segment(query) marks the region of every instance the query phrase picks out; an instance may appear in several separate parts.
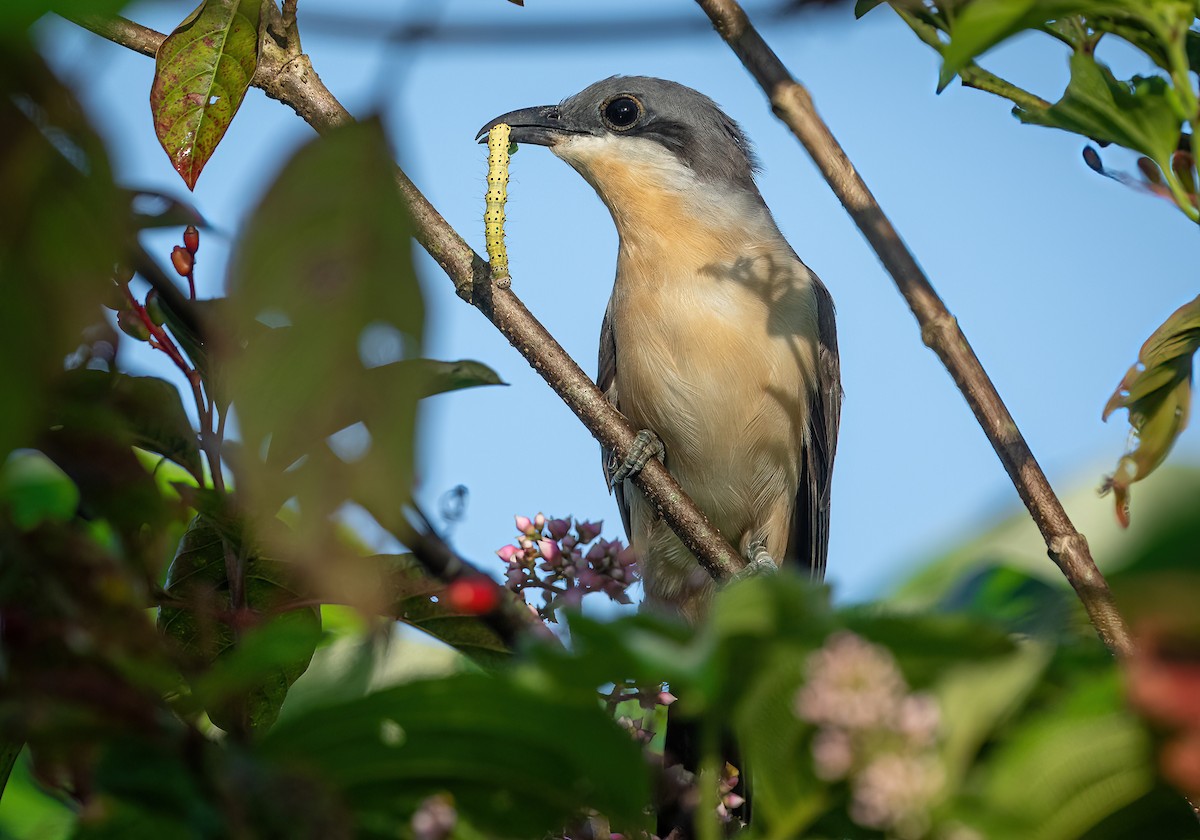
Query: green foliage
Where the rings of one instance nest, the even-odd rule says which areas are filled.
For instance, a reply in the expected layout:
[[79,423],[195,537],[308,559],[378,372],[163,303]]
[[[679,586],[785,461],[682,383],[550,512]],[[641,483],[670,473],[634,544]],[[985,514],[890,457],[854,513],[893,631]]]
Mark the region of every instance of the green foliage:
[[162,43],[157,52],[155,77],[150,99],[156,135],[176,170],[191,190],[242,103],[258,63],[262,0],[204,0]]
[[392,836],[424,797],[440,791],[452,791],[456,806],[473,824],[486,826],[489,837],[532,837],[569,820],[583,802],[600,809],[621,825],[640,827],[649,796],[646,768],[638,748],[593,701],[574,702],[562,696],[553,683],[534,684],[513,678],[464,674],[436,680],[416,682],[371,694],[363,698],[312,710],[289,720],[271,732],[261,747],[266,761],[318,769],[355,812],[360,836]]
[[8,399],[0,416],[0,457],[28,440],[29,434],[38,424],[48,390],[62,372],[62,359],[81,345],[81,332],[97,320],[97,311],[132,229],[128,198],[115,188],[106,151],[69,91],[59,83],[27,45],[15,44],[5,46],[6,56],[0,63],[0,124],[5,125],[4,155],[0,159],[0,187],[6,199],[0,204],[0,287],[5,290],[4,306],[0,307],[0,379],[21,399]]
[[[192,687],[212,721],[223,729],[242,732],[267,730],[274,721],[292,683],[308,668],[320,634],[320,615],[314,606],[294,606],[302,597],[293,587],[294,574],[283,564],[262,556],[240,535],[232,535],[200,515],[190,525],[167,572],[165,595],[171,600],[159,610],[158,628],[181,647],[184,658],[199,661],[192,669],[203,674]],[[245,604],[250,616],[267,615],[265,622],[241,632],[237,621],[221,620],[221,612],[228,609],[228,568],[240,560],[244,562]]]

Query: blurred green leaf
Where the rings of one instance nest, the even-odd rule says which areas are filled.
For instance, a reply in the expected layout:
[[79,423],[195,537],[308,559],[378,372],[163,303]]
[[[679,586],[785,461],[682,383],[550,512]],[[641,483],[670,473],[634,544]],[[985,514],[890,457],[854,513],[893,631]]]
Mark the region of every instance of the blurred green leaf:
[[[361,386],[369,393],[390,394],[410,394],[414,392],[421,398],[463,389],[488,385],[506,385],[492,369],[482,363],[466,360],[447,362],[425,359],[407,359],[367,368],[361,372]],[[364,409],[362,399],[329,406],[321,420],[323,424],[319,429],[315,424],[307,430],[310,436],[319,435],[322,431],[327,437],[355,425],[363,416]],[[271,439],[269,458],[279,470],[285,468],[304,455],[312,441],[298,437],[274,435]],[[259,352],[268,353],[279,352],[271,347],[291,340],[287,335],[289,328],[281,327],[257,339]]]
[[79,490],[67,475],[44,454],[31,450],[18,450],[11,453],[0,468],[0,503],[7,507],[13,522],[19,529],[30,530],[45,521],[67,521],[75,515],[80,498]]
[[[320,636],[320,614],[313,606],[291,607],[303,598],[293,582],[294,570],[242,546],[209,519],[198,515],[184,536],[167,574],[166,593],[176,604],[160,608],[158,622],[160,630],[179,644],[184,653],[209,669],[193,680],[193,689],[214,723],[226,730],[262,732],[273,724],[290,686],[307,668]],[[245,595],[247,608],[260,614],[261,623],[251,632],[235,633],[231,624],[226,555],[247,550],[245,562]]]
[[1169,86],[1165,79],[1158,77],[1134,77],[1130,82],[1118,81],[1108,68],[1084,52],[1075,52],[1070,59],[1071,80],[1062,98],[1047,110],[1014,109],[1014,114],[1024,122],[1073,132],[1103,143],[1113,143],[1141,153],[1167,167],[1179,140],[1181,125],[1172,105]]
[[44,15],[53,12],[66,16],[81,14],[104,15],[116,14],[128,4],[128,0],[6,0],[0,7],[0,40],[15,40],[15,36],[23,35],[23,30]]
[[644,826],[643,809],[649,802],[647,771],[638,746],[592,700],[578,703],[549,689],[537,691],[507,680],[467,674],[436,680],[409,683],[343,704],[317,709],[282,722],[263,741],[262,754],[282,766],[310,766],[335,788],[356,813],[360,826],[394,827],[408,819],[424,796],[449,791],[459,812],[497,838],[530,838],[558,829],[585,807],[596,808],[619,826],[634,828]]
[[32,778],[28,750],[24,750],[14,767],[0,799],[0,838],[37,838],[41,840],[64,840],[69,834],[75,815],[66,803],[52,796]]
[[1105,406],[1103,420],[1119,408],[1128,408],[1130,426],[1136,438],[1135,447],[1121,458],[1112,477],[1106,481],[1106,488],[1114,491],[1118,520],[1127,527],[1129,520],[1129,489],[1131,484],[1144,478],[1160,465],[1187,424],[1190,411],[1193,355],[1200,346],[1200,296],[1174,312],[1144,343],[1139,353],[1138,362],[1130,368]]
[[[165,525],[181,514],[179,506],[166,499],[159,490],[151,471],[141,463],[133,448],[138,437],[133,428],[133,422],[117,410],[109,374],[97,371],[69,371],[51,393],[45,416],[46,427],[33,443],[71,477],[80,492],[80,511],[86,518],[106,520],[118,534],[126,557],[157,579],[167,549]],[[178,394],[171,394],[171,399],[178,401]]]
[[[380,365],[419,357],[424,309],[412,265],[410,221],[393,184],[394,165],[379,123],[369,122],[341,127],[301,149],[284,169],[251,218],[233,256],[221,353],[247,451],[241,464],[242,488],[267,517],[275,512],[272,506],[294,496],[300,504],[294,536],[276,553],[320,563],[334,551],[329,517],[349,500],[361,504],[385,525],[408,497],[411,486],[416,405],[423,385],[418,376],[396,376],[385,389],[378,387]],[[303,468],[281,471],[303,454]],[[269,465],[252,457],[268,451]],[[244,348],[241,337],[260,331]]]
[[843,611],[842,617],[848,629],[888,648],[897,659],[906,678],[914,688],[930,687],[945,670],[965,661],[973,661],[1010,654],[1014,646],[1009,634],[993,622],[987,622],[964,615],[930,614],[915,615],[888,611],[878,607],[866,606]]
[[94,818],[80,823],[73,837],[82,840],[171,837],[210,838],[221,836],[223,818],[199,779],[179,757],[180,745],[127,737],[108,744],[96,769],[95,783],[105,792],[108,806]]
[[5,290],[4,306],[0,307],[0,379],[5,389],[5,410],[0,413],[0,458],[15,446],[28,446],[55,381],[63,373],[63,358],[80,346],[82,331],[95,321],[106,294],[112,287],[111,275],[132,232],[127,197],[114,186],[106,151],[73,96],[26,45],[9,44],[0,60],[0,171],[0,287]]
[[261,0],[205,0],[163,41],[158,50],[150,102],[156,135],[176,170],[191,190],[222,138],[242,102],[258,64]]
[[1002,625],[1013,632],[1036,635],[1041,638],[1051,638],[1067,631],[1078,604],[1072,593],[1061,587],[1056,587],[1020,569],[1010,566],[989,564],[978,570],[956,579],[951,588],[937,603],[936,608],[941,612],[964,613]]
[[190,224],[200,228],[206,227],[207,223],[194,205],[176,198],[166,193],[153,190],[132,190],[128,192],[134,213],[134,222],[139,230],[172,227],[182,228]]
[[1114,670],[1080,684],[1060,702],[1022,723],[999,745],[987,764],[981,793],[988,807],[1005,814],[1022,828],[1020,836],[1036,840],[1073,840],[1085,835],[1090,828],[1154,789],[1154,774],[1149,762],[1149,744],[1144,732],[1122,708],[1120,679]]
[[110,428],[113,433],[127,439],[131,445],[162,455],[187,469],[198,482],[204,478],[197,434],[193,429],[183,405],[180,392],[173,384],[156,377],[140,377],[82,369],[67,372],[64,377],[64,387],[69,399],[81,405],[91,406],[94,410],[91,420],[95,426]]
[[826,785],[816,778],[813,772],[809,739],[811,727],[799,719],[795,712],[796,696],[804,677],[805,657],[793,651],[781,650],[749,685],[744,697],[736,708],[738,734],[749,766],[753,767],[755,827],[769,837],[795,837],[808,836],[806,829],[830,805],[831,795]]
[[989,658],[979,662],[965,661],[949,667],[935,682],[933,690],[940,704],[945,736],[942,746],[943,759],[951,781],[951,789],[955,789],[967,775],[981,748],[990,739],[996,736],[999,728],[1018,712],[1044,674],[1053,654],[1053,647],[1036,641],[1028,641],[1006,656]]

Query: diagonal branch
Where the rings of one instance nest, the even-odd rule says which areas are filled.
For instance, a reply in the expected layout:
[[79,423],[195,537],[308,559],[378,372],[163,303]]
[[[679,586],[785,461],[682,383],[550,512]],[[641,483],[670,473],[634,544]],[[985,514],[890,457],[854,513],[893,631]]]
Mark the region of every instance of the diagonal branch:
[[[479,309],[542,376],[603,446],[623,459],[631,452],[636,433],[627,420],[607,402],[600,390],[510,289],[501,288],[492,281],[489,266],[443,218],[399,167],[395,179],[413,217],[416,239],[452,279],[459,296]],[[267,34],[263,40],[260,62],[252,84],[290,107],[320,134],[354,119],[317,77],[308,56],[301,51],[296,26],[284,27],[277,7],[267,4]],[[714,580],[727,580],[746,564],[739,554],[729,545],[658,460],[654,460],[633,480]],[[81,15],[68,18],[106,39],[151,57],[166,36],[126,19]]]
[[817,113],[807,90],[799,84],[755,29],[736,0],[697,0],[720,34],[768,96],[774,112],[796,135],[894,280],[920,325],[923,342],[936,353],[965,397],[1046,542],[1048,552],[1077,593],[1101,639],[1116,656],[1128,656],[1134,649],[1128,630],[1116,608],[1108,585],[1093,561],[1085,538],[1076,530],[967,339],[826,124]]

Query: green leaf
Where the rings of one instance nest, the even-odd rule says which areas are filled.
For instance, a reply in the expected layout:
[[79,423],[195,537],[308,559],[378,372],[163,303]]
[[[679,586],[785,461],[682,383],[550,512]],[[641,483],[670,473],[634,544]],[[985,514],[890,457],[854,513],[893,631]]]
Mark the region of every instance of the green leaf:
[[1118,81],[1109,69],[1089,55],[1079,52],[1071,56],[1071,80],[1062,98],[1048,109],[1036,111],[1016,108],[1013,113],[1024,122],[1073,132],[1103,143],[1113,143],[1144,154],[1163,166],[1168,166],[1179,139],[1181,126],[1172,106],[1168,82],[1160,77],[1135,77],[1129,82]]
[[282,721],[264,740],[261,754],[284,767],[305,766],[320,774],[356,812],[360,825],[394,826],[405,823],[423,797],[449,791],[457,809],[474,824],[487,826],[492,837],[530,838],[558,829],[583,808],[596,808],[618,826],[641,828],[649,798],[647,774],[640,748],[591,700],[580,702],[484,675],[466,674],[435,680],[410,683],[338,705],[320,708]]
[[107,292],[112,289],[113,266],[122,261],[132,230],[127,196],[115,187],[105,149],[70,91],[61,85],[41,59],[24,46],[10,43],[0,64],[0,122],[5,150],[0,163],[0,288],[4,288],[4,304],[0,308],[0,378],[5,390],[4,409],[0,414],[0,459],[16,446],[29,446],[64,367],[63,360],[83,343],[82,332],[96,321]]
[[[217,524],[214,520],[197,515],[181,542],[167,575],[166,594],[176,603],[159,609],[158,628],[179,645],[182,651],[209,670],[193,679],[193,689],[214,723],[228,731],[264,731],[275,721],[290,685],[306,670],[321,633],[319,611],[313,607],[289,608],[303,597],[293,581],[294,570],[286,564],[266,558],[229,537],[234,523]],[[236,634],[229,622],[229,581],[226,569],[226,552],[235,554],[245,550],[245,597],[247,607],[264,618],[251,634]]]
[[45,521],[65,522],[74,516],[80,499],[79,489],[61,469],[42,453],[30,450],[13,451],[0,468],[0,504],[7,508],[14,524],[22,530],[31,530]]
[[156,135],[176,170],[191,190],[241,105],[258,63],[261,0],[205,0],[160,45],[156,59],[156,69],[150,100]]
[[1030,26],[1040,15],[1031,16],[1030,12],[1038,5],[1038,0],[972,0],[956,12],[950,32],[950,40],[942,50],[943,61],[939,76],[938,91],[942,91],[965,65],[1005,39]]
[[1127,527],[1129,520],[1129,489],[1131,484],[1146,477],[1164,461],[1174,443],[1187,424],[1190,411],[1193,355],[1200,346],[1200,296],[1175,311],[1143,344],[1136,364],[1131,366],[1104,408],[1103,419],[1119,408],[1128,408],[1130,425],[1136,438],[1135,447],[1120,458],[1114,474],[1104,485],[1115,494],[1118,520]]
[[859,19],[876,7],[888,1],[886,0],[857,0],[854,10],[855,18]]
[[455,610],[441,596],[445,588],[443,584],[428,577],[410,555],[381,555],[367,560],[380,564],[389,603],[393,604],[394,614],[400,620],[423,631],[462,652],[484,668],[492,669],[512,662],[512,653],[500,637],[476,615]]
[[[411,487],[416,406],[424,384],[414,371],[381,371],[381,365],[420,357],[423,305],[412,264],[410,222],[393,182],[394,168],[386,139],[377,121],[344,126],[303,147],[284,169],[249,222],[233,256],[219,354],[239,419],[247,456],[242,463],[243,488],[256,505],[276,505],[294,496],[300,505],[294,538],[275,553],[328,564],[320,546],[329,544],[329,517],[349,500],[361,504],[386,526],[408,497]],[[282,472],[302,455],[303,467]],[[268,452],[266,463],[252,455]],[[259,332],[247,345],[242,338]]]
[[395,363],[399,365],[415,365],[419,371],[417,375],[424,379],[425,383],[423,393],[427,396],[468,388],[491,385],[508,385],[490,367],[477,361],[467,360],[448,362],[424,359]]

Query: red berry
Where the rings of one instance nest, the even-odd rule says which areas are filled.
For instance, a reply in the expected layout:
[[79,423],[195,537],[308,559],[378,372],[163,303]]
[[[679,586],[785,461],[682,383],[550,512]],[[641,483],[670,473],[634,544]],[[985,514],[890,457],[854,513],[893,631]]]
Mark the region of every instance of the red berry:
[[192,255],[186,248],[179,246],[175,246],[171,255],[171,260],[174,267],[178,274],[183,277],[189,276],[193,270],[194,260]]
[[194,255],[198,251],[199,243],[199,234],[197,228],[193,225],[188,225],[185,230],[183,237],[184,246],[190,254]]
[[475,577],[458,579],[448,585],[445,592],[445,598],[449,605],[462,612],[479,615],[491,612],[499,605],[498,585],[489,578],[477,576]]

